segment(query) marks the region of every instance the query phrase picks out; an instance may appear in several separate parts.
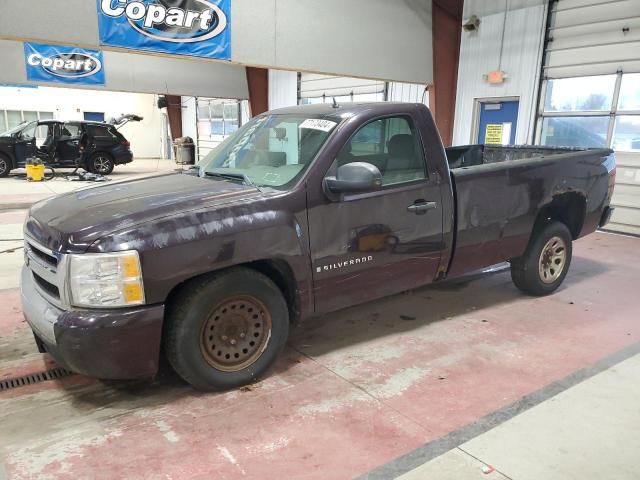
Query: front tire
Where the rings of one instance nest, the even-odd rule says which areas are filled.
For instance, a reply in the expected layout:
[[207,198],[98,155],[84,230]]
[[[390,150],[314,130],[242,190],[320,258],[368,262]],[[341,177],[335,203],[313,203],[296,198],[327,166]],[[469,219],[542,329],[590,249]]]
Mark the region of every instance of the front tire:
[[166,317],[165,346],[168,359],[175,371],[187,382],[199,390],[217,390],[234,388],[256,381],[275,361],[285,344],[288,336],[289,316],[287,304],[279,288],[267,277],[253,270],[244,268],[234,268],[226,272],[215,274],[187,283],[170,304]]
[[103,153],[98,152],[92,155],[88,163],[89,171],[96,174],[103,175],[107,175],[111,174],[115,167],[115,163],[113,159],[110,155]]
[[11,169],[11,163],[9,159],[5,156],[1,154],[0,155],[0,177],[7,177]]
[[525,293],[535,296],[543,296],[554,292],[562,283],[569,269],[572,257],[572,236],[565,224],[553,221],[547,224],[535,233],[524,255],[511,261],[511,276],[515,285]]

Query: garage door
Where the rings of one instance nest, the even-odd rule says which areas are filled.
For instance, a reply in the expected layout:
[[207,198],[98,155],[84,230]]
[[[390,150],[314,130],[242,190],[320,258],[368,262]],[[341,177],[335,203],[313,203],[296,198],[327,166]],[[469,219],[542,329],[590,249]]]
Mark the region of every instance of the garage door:
[[613,147],[616,151],[618,163],[616,192],[612,201],[616,210],[609,228],[630,233],[640,234],[640,0],[560,0],[551,3],[548,34],[545,52],[537,133],[537,142],[550,145]]
[[334,98],[340,102],[363,101],[384,101],[385,97],[385,89],[386,85],[383,81],[324,75],[308,73],[300,73],[299,102],[301,104],[329,102]]
[[197,97],[197,130],[198,134],[196,142],[196,153],[198,161],[203,158],[226,137],[237,130],[240,126],[241,112],[241,102],[236,100],[228,99]]

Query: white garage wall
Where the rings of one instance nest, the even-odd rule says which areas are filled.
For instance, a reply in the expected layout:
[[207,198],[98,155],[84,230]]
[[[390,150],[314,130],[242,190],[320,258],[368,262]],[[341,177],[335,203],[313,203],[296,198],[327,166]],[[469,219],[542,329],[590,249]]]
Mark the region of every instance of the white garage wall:
[[296,72],[269,69],[269,97],[268,101],[270,110],[297,105],[297,91],[298,73]]
[[133,113],[144,117],[143,122],[131,122],[119,129],[131,143],[131,148],[136,158],[161,158],[162,126],[162,112],[157,108],[155,95],[48,87],[28,88],[6,87],[0,87],[0,110],[16,110],[50,112],[54,112],[54,118],[58,120],[84,120],[83,112],[105,112],[105,120],[124,114]]
[[[532,143],[535,120],[535,107],[545,27],[545,0],[509,0],[503,1],[465,0],[463,15],[465,20],[474,15],[478,16],[481,22],[477,32],[462,32],[461,40],[453,145],[469,144],[472,140],[473,119],[475,100],[483,98],[518,96],[520,101],[516,137],[516,144]],[[506,81],[499,85],[490,85],[483,79],[483,75],[499,68],[500,47],[504,22],[505,26],[501,68],[508,76]],[[506,5],[509,10],[505,21],[504,14]]]
[[[306,70],[322,73],[428,84],[432,82],[432,23],[431,0],[232,0],[231,5],[232,62],[243,65],[263,66],[289,70]],[[59,2],[48,0],[2,0],[2,14],[0,18],[0,38],[13,39],[26,39],[90,47],[98,45],[97,6],[96,0],[66,0]],[[188,95],[206,95],[206,93],[173,89],[168,93]],[[229,98],[247,98],[224,92],[209,92],[212,96],[217,95]],[[201,77],[200,85],[205,86],[214,79]],[[227,69],[233,66],[217,63]],[[185,77],[186,83],[194,77]],[[243,86],[239,78],[236,85]],[[129,63],[134,69],[138,65]],[[107,73],[113,67],[107,66]]]

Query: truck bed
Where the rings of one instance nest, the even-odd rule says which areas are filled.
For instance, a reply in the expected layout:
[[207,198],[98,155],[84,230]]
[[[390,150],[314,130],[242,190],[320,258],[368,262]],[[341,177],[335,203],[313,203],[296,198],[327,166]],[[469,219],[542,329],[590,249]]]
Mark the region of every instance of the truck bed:
[[576,209],[582,209],[575,218],[584,218],[584,223],[575,227],[573,233],[575,238],[591,232],[597,228],[602,205],[587,205],[586,198],[607,199],[608,178],[607,159],[613,152],[608,149],[588,149],[517,146],[501,147],[471,145],[446,149],[452,179],[456,216],[456,238],[455,253],[450,265],[449,276],[455,276],[489,265],[509,260],[523,254],[540,208],[558,202],[573,202]]
[[446,148],[448,163],[451,170],[476,166],[493,163],[499,163],[507,161],[546,157],[574,152],[581,152],[589,150],[572,147],[519,146],[500,146],[478,145],[466,145]]

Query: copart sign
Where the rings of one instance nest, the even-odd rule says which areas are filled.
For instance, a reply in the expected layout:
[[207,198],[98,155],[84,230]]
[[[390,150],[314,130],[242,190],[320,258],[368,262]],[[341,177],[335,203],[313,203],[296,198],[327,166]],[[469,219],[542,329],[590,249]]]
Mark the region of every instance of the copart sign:
[[103,45],[184,55],[188,55],[229,60],[231,56],[230,37],[230,0],[97,0],[99,21],[100,41]]
[[101,51],[69,47],[30,43],[25,43],[24,46],[27,77],[30,81],[92,85],[105,85],[105,79],[103,55]]

